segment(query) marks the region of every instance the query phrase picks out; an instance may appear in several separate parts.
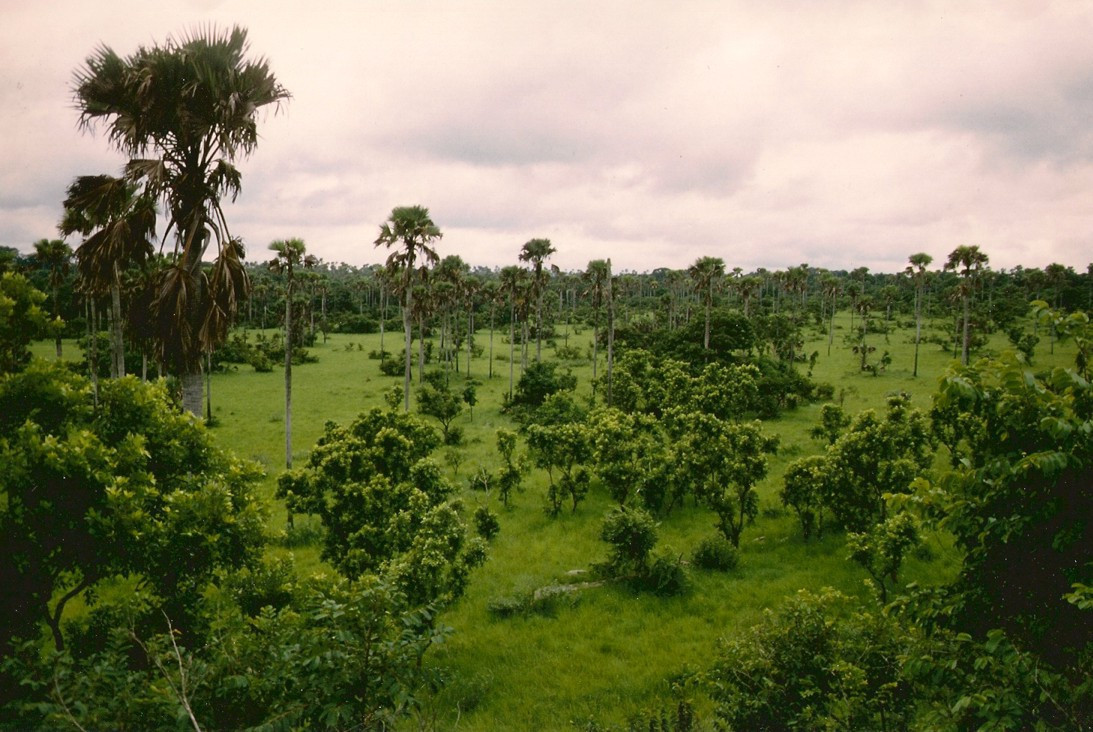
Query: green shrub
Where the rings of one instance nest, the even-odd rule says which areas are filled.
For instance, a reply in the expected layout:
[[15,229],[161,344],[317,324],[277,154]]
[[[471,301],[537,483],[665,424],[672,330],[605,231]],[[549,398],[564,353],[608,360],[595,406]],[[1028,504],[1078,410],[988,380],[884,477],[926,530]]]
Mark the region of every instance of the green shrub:
[[490,540],[500,531],[500,524],[497,515],[491,511],[485,506],[480,506],[475,512],[473,517],[477,534],[486,540]]
[[638,581],[638,587],[660,596],[673,596],[685,594],[690,589],[690,578],[679,556],[674,557],[669,554],[658,552],[651,560],[645,573]]
[[737,567],[739,563],[739,551],[724,537],[718,534],[702,540],[695,549],[692,558],[693,563],[698,567],[707,570],[728,571]]

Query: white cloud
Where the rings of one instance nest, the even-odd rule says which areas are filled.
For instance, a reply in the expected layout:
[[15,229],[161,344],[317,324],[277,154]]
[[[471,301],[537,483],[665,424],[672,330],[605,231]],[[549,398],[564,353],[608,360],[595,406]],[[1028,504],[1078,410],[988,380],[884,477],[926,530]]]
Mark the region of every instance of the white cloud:
[[22,247],[53,232],[65,186],[74,176],[121,166],[102,135],[79,134],[69,88],[72,71],[100,42],[124,53],[209,22],[248,26],[253,53],[263,55],[293,96],[282,112],[262,119],[259,149],[243,162],[243,196],[229,210],[229,222],[259,260],[270,240],[299,235],[324,259],[362,263],[383,258],[370,246],[378,226],[395,205],[426,204],[446,234],[440,248],[478,265],[512,264],[524,240],[544,236],[554,239],[560,266],[580,269],[592,258],[611,257],[618,268],[685,267],[700,255],[722,256],[730,266],[779,268],[805,262],[835,268],[902,269],[908,254],[925,249],[938,260],[959,243],[979,243],[996,266],[1041,266],[1056,259],[1083,269],[1088,255],[1093,181],[1093,45],[1093,10],[1075,3],[710,3],[621,3],[259,2],[252,0],[147,4],[130,0],[94,8],[75,1],[14,7],[0,32],[0,109],[5,110],[4,167],[0,172],[0,244]]

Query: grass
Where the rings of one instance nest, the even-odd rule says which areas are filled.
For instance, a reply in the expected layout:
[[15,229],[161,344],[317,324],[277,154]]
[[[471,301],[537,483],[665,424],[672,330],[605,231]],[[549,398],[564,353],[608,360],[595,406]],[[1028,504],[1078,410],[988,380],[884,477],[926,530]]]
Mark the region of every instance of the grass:
[[[742,535],[740,567],[726,574],[692,570],[693,588],[685,597],[661,598],[610,585],[588,590],[556,604],[552,612],[497,619],[488,610],[491,601],[574,579],[567,572],[584,569],[604,558],[606,546],[598,538],[602,517],[612,502],[598,489],[577,509],[552,520],[543,512],[546,473],[534,470],[510,510],[501,507],[496,497],[470,491],[465,480],[480,466],[496,469],[495,429],[512,425],[498,410],[508,386],[508,348],[499,332],[495,338],[495,377],[488,379],[486,357],[473,361],[474,377],[482,382],[472,420],[466,411],[453,423],[466,431],[459,471],[444,468],[462,487],[469,508],[485,502],[500,516],[501,532],[492,543],[489,561],[474,574],[467,594],[441,618],[454,632],[426,661],[449,682],[427,701],[418,721],[431,720],[445,730],[570,729],[590,722],[619,725],[635,714],[672,704],[670,678],[685,678],[710,666],[720,638],[741,632],[797,589],[831,586],[851,595],[869,597],[864,572],[847,561],[842,537],[834,534],[806,544],[800,537],[794,516],[782,510],[777,496],[786,464],[821,448],[807,433],[818,420],[820,404],[802,406],[764,425],[782,439],[768,476],[758,487],[762,514]],[[294,368],[293,460],[300,464],[328,420],[345,424],[363,410],[384,404],[383,394],[402,378],[382,376],[367,352],[378,348],[378,336],[333,335],[311,349],[320,361]],[[243,366],[211,379],[216,441],[226,448],[262,464],[268,473],[260,489],[271,505],[270,533],[284,537],[285,509],[273,498],[276,476],[284,464],[283,371],[261,374]],[[826,336],[818,331],[806,333],[805,353],[819,352],[813,378],[832,384],[847,413],[883,407],[886,394],[906,390],[918,407],[927,408],[938,379],[953,358],[936,345],[922,344],[919,377],[911,377],[913,329],[873,336],[877,359],[887,349],[893,358],[890,368],[876,377],[859,371],[858,358],[841,339],[849,329],[849,315],[836,320],[836,341],[828,358]],[[659,547],[687,557],[700,540],[713,532],[713,515],[689,503],[661,521]],[[903,581],[940,582],[953,576],[958,562],[945,535],[927,537],[933,559],[911,559],[903,574]],[[294,556],[301,572],[324,570],[315,543],[281,541],[271,551]],[[1062,345],[1051,358],[1042,344],[1037,365],[1070,365],[1074,353]],[[592,374],[588,362],[569,362],[585,394]],[[584,348],[591,334],[587,329],[569,339]],[[311,518],[297,516],[296,524],[315,535]],[[997,335],[987,346],[999,351],[1008,345]],[[39,356],[52,357],[52,344],[39,344]],[[398,343],[398,333],[389,335],[389,347]]]

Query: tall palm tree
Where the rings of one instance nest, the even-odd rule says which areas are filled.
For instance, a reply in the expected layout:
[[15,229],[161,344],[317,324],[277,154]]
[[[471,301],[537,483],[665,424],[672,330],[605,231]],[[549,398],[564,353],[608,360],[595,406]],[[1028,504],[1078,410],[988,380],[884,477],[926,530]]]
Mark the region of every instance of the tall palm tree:
[[723,259],[714,257],[701,257],[688,268],[688,273],[694,282],[695,288],[700,294],[703,301],[705,312],[704,349],[709,350],[711,313],[714,292],[725,272]]
[[[249,283],[242,262],[244,251],[240,241],[231,237],[220,199],[239,195],[242,175],[233,162],[253,151],[258,140],[256,119],[261,108],[287,100],[290,95],[274,77],[264,59],[248,60],[246,30],[234,26],[228,33],[212,28],[148,47],[141,46],[134,54],[124,58],[108,47],[100,46],[75,73],[73,89],[83,129],[93,130],[98,122],[105,123],[109,142],[129,158],[124,177],[143,186],[144,194],[164,202],[168,223],[165,236],[174,233],[174,249],[156,281],[156,297],[152,304],[159,356],[181,376],[184,407],[197,416],[202,406],[201,356],[223,343],[240,299],[245,297]],[[203,257],[213,241],[218,251],[208,272],[202,267]]]
[[512,400],[514,385],[514,374],[515,324],[517,317],[517,307],[523,287],[523,281],[527,275],[526,270],[514,265],[503,267],[499,273],[500,293],[508,299],[509,305],[509,316],[510,370],[509,399]]
[[427,208],[416,205],[395,208],[385,223],[381,225],[380,234],[374,242],[375,246],[397,247],[386,260],[386,267],[393,277],[397,277],[399,291],[403,299],[402,305],[405,345],[404,406],[407,413],[410,409],[411,357],[413,304],[413,285],[418,267],[424,269],[440,261],[437,252],[430,245],[444,235],[431,219]]
[[[126,179],[105,175],[79,176],[69,187],[64,204],[64,214],[59,229],[64,236],[79,232],[86,237],[75,253],[82,286],[92,297],[109,293],[111,297],[111,345],[113,357],[111,372],[118,377],[125,376],[123,325],[124,319],[121,303],[122,273],[131,266],[143,267],[153,257],[157,214],[153,200],[149,196],[138,194],[137,187]],[[200,411],[200,381],[197,385]]]
[[291,425],[293,332],[294,332],[292,305],[294,290],[296,269],[303,267],[313,267],[319,261],[312,255],[306,254],[306,244],[301,238],[273,241],[268,248],[274,252],[274,257],[268,264],[270,271],[284,276],[285,283],[285,433],[286,469],[292,469],[292,444]]
[[[40,264],[49,270],[49,281],[53,303],[53,314],[55,321],[60,318],[59,295],[60,289],[69,270],[73,254],[72,250],[63,240],[54,240],[42,239],[34,244],[36,256]],[[55,333],[55,346],[57,359],[62,359],[62,342],[60,330]]]
[[608,353],[608,373],[607,398],[610,405],[611,377],[611,367],[613,360],[614,316],[611,260],[590,260],[583,277],[588,286],[585,292],[591,298],[594,312],[593,359],[593,396],[595,392],[598,363],[599,321],[600,308],[606,303],[608,307],[609,318]]
[[919,348],[921,336],[922,306],[922,298],[928,273],[927,268],[933,261],[932,256],[926,253],[916,253],[909,256],[909,264],[905,271],[911,278],[915,288],[914,307],[916,326],[913,373],[913,377],[917,377],[919,358]]
[[988,263],[989,257],[976,246],[961,245],[950,253],[944,268],[958,273],[962,279],[958,291],[962,304],[963,315],[962,336],[962,350],[961,363],[966,366],[969,361],[970,327],[970,301],[973,288],[982,270]]
[[552,245],[549,239],[532,239],[524,244],[519,257],[520,261],[532,262],[532,296],[536,302],[536,337],[537,345],[536,358],[537,362],[541,360],[541,349],[543,325],[542,316],[542,305],[544,293],[546,289],[547,271],[544,267],[544,261],[556,250]]

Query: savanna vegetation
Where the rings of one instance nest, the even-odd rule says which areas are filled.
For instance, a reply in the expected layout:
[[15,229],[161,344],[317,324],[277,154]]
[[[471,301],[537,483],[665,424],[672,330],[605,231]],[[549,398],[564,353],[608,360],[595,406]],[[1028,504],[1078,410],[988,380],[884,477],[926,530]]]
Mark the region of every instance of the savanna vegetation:
[[[292,237],[269,244],[269,262],[246,264],[220,203],[242,185],[234,160],[256,146],[256,110],[289,98],[263,61],[248,61],[243,30],[173,40],[124,58],[102,48],[75,77],[84,122],[103,122],[109,142],[130,158],[122,174],[78,177],[59,206],[62,233],[81,241],[41,240],[30,255],[0,251],[0,582],[3,587],[0,729],[581,729],[588,730],[821,729],[1087,729],[1093,726],[1093,390],[1089,387],[1093,269],[990,269],[987,251],[959,245],[938,270],[919,252],[899,274],[800,267],[746,273],[713,256],[647,273],[615,272],[609,259],[569,273],[550,266],[559,241],[513,242],[512,265],[493,271],[442,253],[442,227],[422,205],[395,208],[373,231],[377,266],[323,263]],[[162,252],[154,249],[157,204],[170,221]]]

